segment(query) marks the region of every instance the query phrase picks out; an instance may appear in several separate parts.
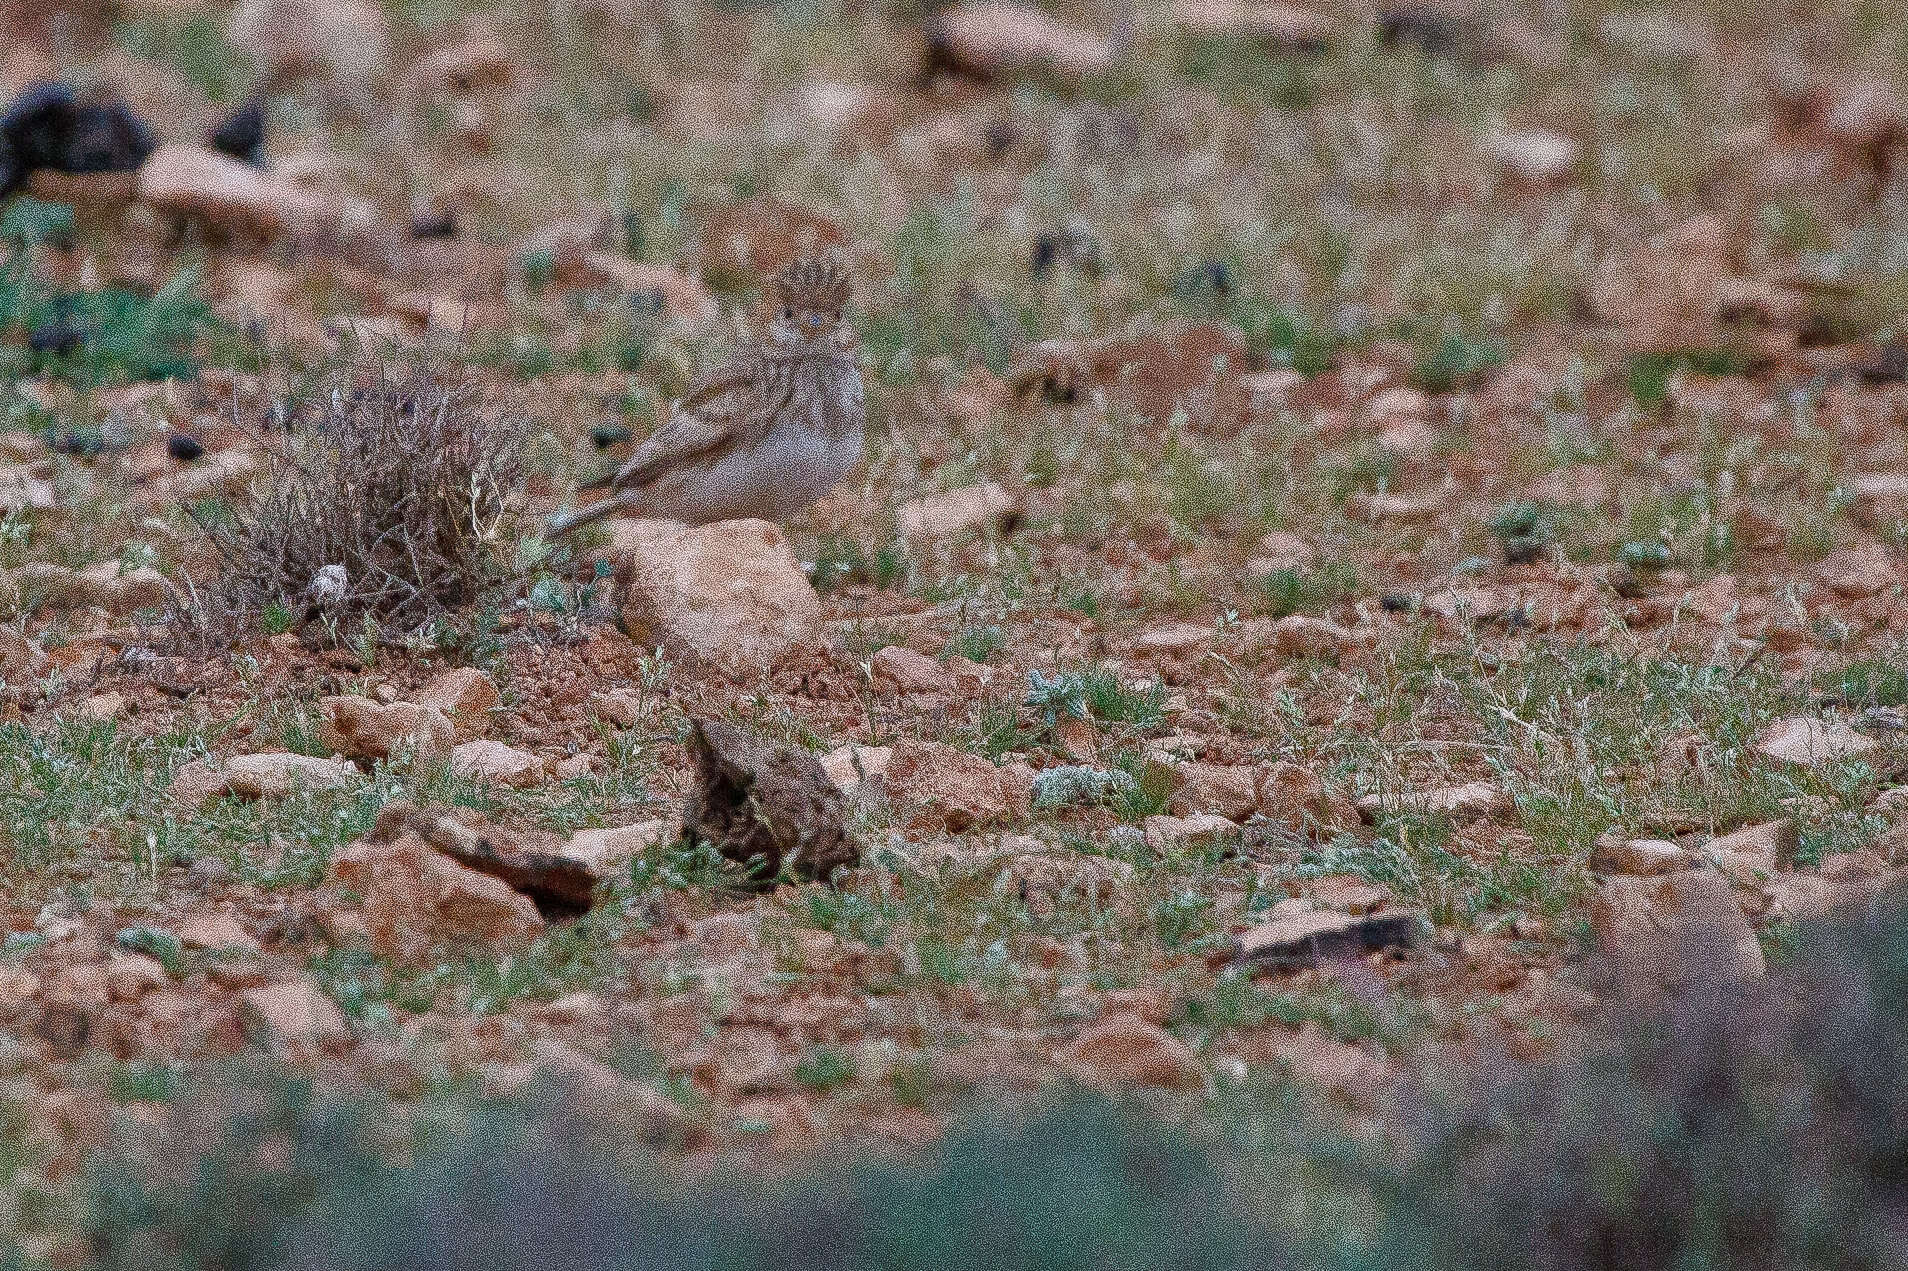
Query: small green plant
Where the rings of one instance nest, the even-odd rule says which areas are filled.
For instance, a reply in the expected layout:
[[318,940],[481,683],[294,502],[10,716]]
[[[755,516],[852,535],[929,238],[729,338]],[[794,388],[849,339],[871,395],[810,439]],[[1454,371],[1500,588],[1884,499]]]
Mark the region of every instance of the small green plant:
[[1106,803],[1119,796],[1131,794],[1136,784],[1130,773],[1115,769],[1110,770],[1078,765],[1063,765],[1042,770],[1036,775],[1032,804],[1035,811],[1048,811],[1073,806],[1092,806]]
[[1318,613],[1358,594],[1359,582],[1356,568],[1345,561],[1332,561],[1316,570],[1279,569],[1266,576],[1260,585],[1265,597],[1265,612],[1276,618],[1301,613]]
[[1505,562],[1512,564],[1525,564],[1540,558],[1556,539],[1558,526],[1557,512],[1549,503],[1525,500],[1506,505],[1496,512],[1489,523],[1490,532],[1501,544]]
[[1840,672],[1828,694],[1834,699],[1850,706],[1908,706],[1908,650],[1902,656],[1864,658],[1851,663]]
[[975,663],[985,663],[1007,643],[1006,632],[997,623],[983,626],[970,626],[962,629],[950,645],[950,651]]
[[1504,363],[1508,354],[1502,340],[1474,339],[1451,331],[1422,350],[1411,379],[1415,385],[1429,392],[1441,393],[1472,384]]
[[1659,405],[1667,399],[1670,382],[1678,371],[1687,371],[1708,376],[1723,376],[1741,374],[1747,369],[1747,363],[1740,355],[1726,350],[1686,350],[1681,352],[1640,355],[1631,359],[1627,368],[1627,380],[1630,393],[1640,406],[1647,408]]
[[169,64],[201,89],[214,104],[229,101],[240,86],[251,79],[251,61],[227,40],[223,24],[204,14],[183,14],[159,9],[115,24],[112,34],[115,42],[130,55],[154,62]]
[[798,1061],[793,1074],[799,1084],[818,1093],[827,1093],[848,1084],[854,1080],[857,1069],[852,1057],[832,1047],[822,1046],[811,1050]]
[[1142,688],[1130,688],[1104,667],[1062,671],[1050,676],[1037,670],[1029,672],[1026,705],[1039,714],[1047,729],[1055,728],[1064,718],[1106,724],[1126,724],[1143,731],[1163,722],[1164,685],[1154,681]]
[[184,949],[178,938],[168,931],[150,926],[137,926],[120,930],[115,941],[123,949],[148,956],[159,962],[172,975],[179,975],[184,966]]
[[861,543],[846,535],[832,532],[821,536],[812,570],[812,581],[817,590],[825,594],[851,583],[871,585],[884,589],[892,588],[907,576],[908,562],[905,550],[900,544],[889,544],[878,548],[870,555]]
[[1181,890],[1154,903],[1151,913],[1155,936],[1164,949],[1175,952],[1189,950],[1213,931],[1214,902],[1210,897],[1191,890]]

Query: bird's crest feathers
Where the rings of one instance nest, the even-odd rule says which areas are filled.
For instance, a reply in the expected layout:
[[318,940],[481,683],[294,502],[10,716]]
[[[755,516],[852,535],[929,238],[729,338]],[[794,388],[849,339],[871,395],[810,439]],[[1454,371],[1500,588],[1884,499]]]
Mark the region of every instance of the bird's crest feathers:
[[816,254],[798,257],[776,273],[770,281],[771,292],[779,307],[819,311],[840,310],[845,307],[850,293],[851,282],[847,261],[840,252],[831,248]]

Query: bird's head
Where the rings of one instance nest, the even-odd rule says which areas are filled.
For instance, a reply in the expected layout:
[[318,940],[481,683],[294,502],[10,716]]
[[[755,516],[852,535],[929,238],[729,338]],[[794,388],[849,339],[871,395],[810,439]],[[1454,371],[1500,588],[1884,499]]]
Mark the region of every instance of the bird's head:
[[777,272],[769,282],[767,296],[771,309],[768,327],[770,342],[787,352],[841,355],[854,351],[857,341],[852,327],[845,319],[851,288],[848,266],[841,253],[830,248],[818,254],[800,256]]

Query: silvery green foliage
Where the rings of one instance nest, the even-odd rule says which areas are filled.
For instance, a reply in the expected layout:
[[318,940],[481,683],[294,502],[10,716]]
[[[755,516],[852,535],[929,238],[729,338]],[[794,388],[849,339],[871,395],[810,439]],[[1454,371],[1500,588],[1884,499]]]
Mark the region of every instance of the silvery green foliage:
[[1035,810],[1049,810],[1067,806],[1097,804],[1117,795],[1131,794],[1136,788],[1135,779],[1125,771],[1100,769],[1081,765],[1067,765],[1044,770],[1037,774],[1034,787],[1033,806]]
[[1028,674],[1029,689],[1025,704],[1041,713],[1048,726],[1056,725],[1062,717],[1086,721],[1092,717],[1087,700],[1088,685],[1086,678],[1081,672],[1069,670],[1049,677],[1036,669]]

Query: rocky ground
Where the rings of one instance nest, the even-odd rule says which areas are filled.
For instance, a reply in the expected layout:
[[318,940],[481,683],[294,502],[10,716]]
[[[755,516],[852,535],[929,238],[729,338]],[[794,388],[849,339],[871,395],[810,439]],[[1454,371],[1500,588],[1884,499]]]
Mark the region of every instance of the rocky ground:
[[[1039,13],[989,1],[923,13],[835,5],[495,7],[129,1],[68,12],[0,7],[5,261],[0,278],[0,811],[9,929],[0,968],[6,1098],[19,1119],[11,1195],[59,1197],[116,1120],[159,1121],[181,1081],[249,1055],[408,1107],[567,1080],[601,1119],[680,1152],[933,1141],[957,1108],[1073,1082],[1202,1098],[1271,1075],[1369,1112],[1398,1074],[1475,1057],[1558,1058],[1619,995],[1760,974],[1795,955],[1799,919],[1870,900],[1908,876],[1908,331],[1908,109],[1901,33],[1878,5],[1299,7],[1206,2]],[[854,259],[871,424],[867,464],[794,526],[616,523],[573,546],[543,542],[536,524],[654,428],[659,407],[738,340],[762,276],[807,246],[834,243]],[[230,532],[287,473],[303,411],[405,381],[416,358],[465,389],[448,426],[515,446],[467,601],[340,623],[307,582],[232,604]],[[15,1228],[57,1254],[62,1227],[22,1201]]]

